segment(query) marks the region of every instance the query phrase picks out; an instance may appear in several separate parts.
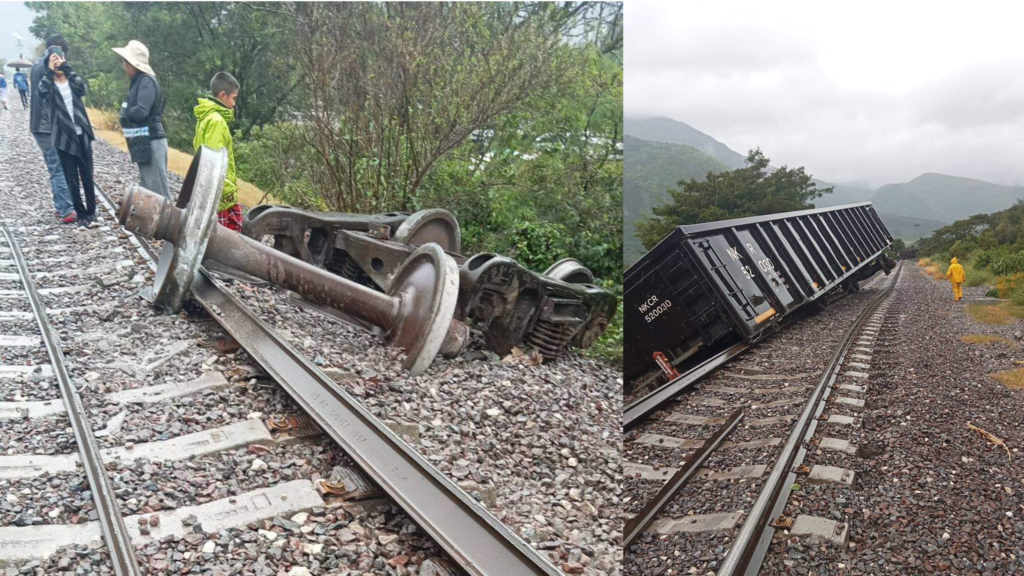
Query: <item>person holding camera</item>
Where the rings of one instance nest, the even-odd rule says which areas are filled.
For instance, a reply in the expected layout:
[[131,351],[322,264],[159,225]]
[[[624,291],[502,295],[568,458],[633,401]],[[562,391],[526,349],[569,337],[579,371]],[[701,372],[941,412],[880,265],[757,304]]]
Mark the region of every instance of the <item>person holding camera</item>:
[[68,45],[63,36],[55,33],[46,39],[46,51],[41,59],[33,65],[30,74],[31,93],[30,98],[30,129],[43,156],[49,174],[55,214],[60,221],[67,224],[75,223],[77,218],[56,149],[52,146],[50,107],[45,104],[38,91],[39,85],[46,73],[51,48],[58,47],[65,56],[68,52]]
[[111,48],[122,58],[123,67],[130,80],[128,93],[121,107],[119,119],[132,161],[137,164],[139,170],[140,186],[169,198],[169,189],[167,177],[168,144],[162,120],[164,101],[162,90],[149,63],[149,50],[145,45],[135,39],[122,48]]
[[[38,88],[40,99],[48,107],[51,126],[51,142],[56,149],[80,226],[98,227],[95,218],[95,187],[93,177],[93,163],[92,142],[95,137],[82,99],[87,91],[86,82],[78,76],[67,61],[61,47],[56,46],[47,50],[46,59],[47,66]],[[85,194],[84,203],[80,191],[80,184]]]

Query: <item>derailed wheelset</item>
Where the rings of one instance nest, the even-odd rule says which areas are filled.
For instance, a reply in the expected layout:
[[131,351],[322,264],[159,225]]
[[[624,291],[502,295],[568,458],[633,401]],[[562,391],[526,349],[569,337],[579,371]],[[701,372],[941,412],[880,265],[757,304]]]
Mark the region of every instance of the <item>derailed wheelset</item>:
[[593,274],[575,259],[565,259],[555,263],[542,274],[529,270],[510,258],[487,253],[466,258],[461,253],[461,232],[457,221],[451,213],[441,209],[424,210],[414,213],[391,213],[371,215],[311,212],[283,206],[259,206],[249,210],[242,233],[258,241],[272,235],[276,249],[364,286],[381,291],[389,290],[397,272],[420,245],[434,243],[459,264],[459,293],[455,316],[457,320],[470,321],[482,332],[489,349],[503,356],[519,345],[533,347],[546,359],[560,358],[572,347],[587,348],[603,333],[616,311],[617,299],[612,293],[593,284]]
[[122,199],[118,219],[125,228],[146,237],[165,241],[160,256],[152,293],[154,306],[176,312],[182,308],[202,263],[212,261],[291,290],[312,301],[332,307],[376,327],[387,344],[406,349],[404,367],[415,375],[425,371],[439,352],[449,356],[459,354],[468,340],[468,327],[454,317],[459,295],[459,272],[456,262],[435,243],[427,242],[415,248],[392,273],[385,294],[342,278],[215,224],[214,215],[223,184],[228,157],[224,150],[216,151],[203,147],[193,161],[176,206],[157,194],[137,186]]

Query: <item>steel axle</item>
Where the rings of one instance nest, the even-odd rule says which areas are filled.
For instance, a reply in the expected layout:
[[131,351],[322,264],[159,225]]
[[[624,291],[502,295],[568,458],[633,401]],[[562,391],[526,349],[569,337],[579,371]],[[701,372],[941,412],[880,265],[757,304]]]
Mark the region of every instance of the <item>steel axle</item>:
[[[418,248],[397,273],[386,295],[284,254],[259,242],[211,222],[216,202],[209,202],[209,195],[219,197],[220,185],[209,186],[210,178],[203,178],[205,169],[218,170],[219,153],[204,149],[197,157],[190,172],[196,172],[195,189],[181,191],[189,206],[176,207],[160,195],[140,187],[125,195],[119,213],[119,221],[127,229],[150,238],[167,241],[160,258],[154,290],[156,304],[176,311],[181,308],[200,261],[214,261],[291,290],[310,300],[335,308],[380,328],[386,342],[405,349],[408,355],[403,366],[413,374],[424,372],[438,352],[448,355],[457,355],[468,341],[468,326],[453,317],[458,297],[459,272],[456,264],[437,244],[429,243]],[[193,210],[201,207],[208,215],[196,214]]]

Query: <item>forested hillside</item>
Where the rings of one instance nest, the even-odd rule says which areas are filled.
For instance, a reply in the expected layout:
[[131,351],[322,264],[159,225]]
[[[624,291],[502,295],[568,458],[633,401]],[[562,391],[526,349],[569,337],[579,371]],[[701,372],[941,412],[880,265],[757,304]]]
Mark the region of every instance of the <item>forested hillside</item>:
[[196,96],[208,90],[209,79],[218,71],[229,71],[241,84],[233,127],[238,174],[278,200],[304,209],[367,213],[443,208],[453,212],[461,224],[463,252],[497,252],[541,272],[562,257],[577,258],[608,286],[620,285],[622,245],[623,20],[621,3],[182,2],[28,2],[37,15],[31,30],[40,40],[58,31],[70,42],[69,61],[89,84],[86,106],[116,112],[130,85],[119,56],[110,50],[135,38],[149,47],[151,65],[166,95],[164,118],[171,146],[191,152]]
[[872,199],[879,211],[907,217],[927,219],[949,223],[977,214],[991,213],[1007,209],[1024,196],[1024,187],[1005,186],[968,178],[932,173],[925,173],[906,183],[885,185],[879,188]]
[[624,132],[628,135],[650,141],[688,145],[721,162],[730,168],[742,168],[744,164],[744,156],[732,150],[727,146],[708,135],[682,122],[664,117],[640,118],[628,116],[625,120]]
[[624,161],[624,256],[627,267],[646,251],[635,235],[635,221],[651,214],[652,208],[671,200],[668,190],[676,188],[679,181],[693,178],[703,182],[708,172],[720,172],[730,169],[726,165],[690,146],[643,140],[628,135],[624,137]]

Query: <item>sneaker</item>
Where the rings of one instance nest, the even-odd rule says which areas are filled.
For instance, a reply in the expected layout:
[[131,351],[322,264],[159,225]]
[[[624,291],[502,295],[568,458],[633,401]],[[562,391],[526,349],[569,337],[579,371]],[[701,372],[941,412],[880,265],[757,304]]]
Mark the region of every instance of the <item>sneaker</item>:
[[70,214],[61,218],[60,222],[64,224],[75,224],[78,220],[77,216],[75,212],[71,212]]
[[101,226],[99,222],[94,218],[96,217],[89,217],[87,227],[93,229],[98,228]]

